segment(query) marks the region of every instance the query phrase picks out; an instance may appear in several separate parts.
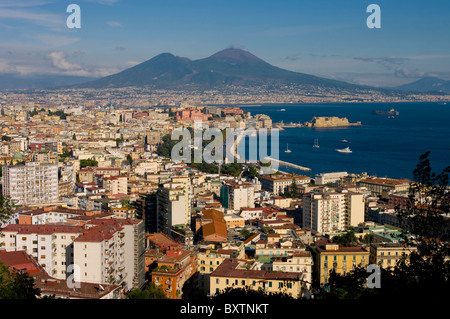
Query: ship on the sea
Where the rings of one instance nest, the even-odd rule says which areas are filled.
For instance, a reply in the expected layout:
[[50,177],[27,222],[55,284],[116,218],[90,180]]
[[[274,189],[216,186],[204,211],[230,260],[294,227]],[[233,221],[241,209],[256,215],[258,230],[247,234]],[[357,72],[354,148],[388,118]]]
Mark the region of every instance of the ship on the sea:
[[347,147],[343,149],[335,149],[336,152],[345,153],[352,153],[352,150],[348,147]]
[[375,110],[371,113],[373,114],[378,115],[399,115],[399,111],[394,110],[396,109],[391,108],[390,110]]

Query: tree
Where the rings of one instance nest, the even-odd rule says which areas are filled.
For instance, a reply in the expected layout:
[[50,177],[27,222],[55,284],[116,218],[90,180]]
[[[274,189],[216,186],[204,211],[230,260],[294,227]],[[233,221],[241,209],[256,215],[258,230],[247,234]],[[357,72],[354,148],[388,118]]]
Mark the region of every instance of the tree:
[[[4,223],[9,221],[14,213],[14,203],[7,197],[2,196],[4,195],[0,195],[0,226]],[[1,227],[0,229],[0,235],[1,233]]]
[[448,191],[450,166],[446,167],[441,173],[436,174],[432,171],[428,157],[431,152],[428,152],[420,156],[419,163],[414,171],[414,182],[410,183],[408,204],[405,208],[396,207],[396,211],[398,216],[401,227],[404,231],[402,233],[402,238],[406,244],[417,244],[422,254],[430,255],[441,254],[450,255],[449,242],[450,238],[449,227],[449,220],[444,216],[450,213],[450,194]]
[[351,229],[350,228],[347,232],[341,235],[338,235],[334,236],[332,240],[333,242],[338,244],[343,247],[351,247],[357,245],[358,241],[353,230]]
[[167,297],[163,290],[161,286],[158,286],[151,282],[143,289],[132,289],[129,293],[128,291],[127,298],[130,299],[167,299]]
[[445,168],[440,174],[432,173],[430,163],[428,159],[429,151],[420,157],[419,163],[414,171],[414,181],[410,183],[409,200],[407,207],[396,207],[397,214],[402,230],[399,240],[406,248],[410,245],[417,246],[417,251],[413,251],[408,255],[402,256],[395,266],[389,269],[380,268],[381,288],[368,288],[366,284],[369,275],[364,267],[357,267],[343,276],[331,271],[329,282],[330,291],[319,294],[319,298],[344,299],[358,299],[369,297],[373,300],[377,298],[385,300],[426,298],[428,300],[439,300],[446,301],[450,287],[450,261],[446,259],[449,254],[449,221],[443,217],[449,213],[448,173],[450,172],[450,167]]
[[93,166],[98,166],[98,161],[90,159],[83,159],[85,160],[80,160],[80,168],[88,167]]
[[36,299],[40,294],[40,289],[34,287],[34,280],[29,274],[25,272],[12,269],[6,265],[0,262],[0,299]]
[[128,162],[129,162],[132,167],[133,160],[131,155],[129,153],[126,157]]
[[228,287],[214,296],[212,299],[220,301],[245,300],[263,300],[263,299],[272,301],[287,300],[292,300],[293,298],[291,295],[280,291],[280,292],[269,294],[261,287],[257,290],[249,288],[248,286],[244,288],[238,288]]

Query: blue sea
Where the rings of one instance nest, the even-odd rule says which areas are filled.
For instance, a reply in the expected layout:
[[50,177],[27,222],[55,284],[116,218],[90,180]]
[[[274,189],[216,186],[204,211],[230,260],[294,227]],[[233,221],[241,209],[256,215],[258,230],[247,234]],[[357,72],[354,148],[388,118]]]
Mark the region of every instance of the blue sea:
[[[421,154],[431,151],[429,158],[433,172],[440,173],[445,167],[450,165],[450,103],[445,104],[433,103],[368,103],[331,103],[329,104],[270,104],[258,106],[240,107],[252,115],[259,114],[265,114],[271,117],[274,123],[282,121],[286,123],[311,121],[314,116],[329,116],[346,117],[351,123],[361,121],[362,125],[344,128],[315,129],[311,128],[286,128],[279,131],[279,159],[291,163],[310,168],[312,176],[325,172],[347,171],[349,173],[366,173],[380,177],[401,178],[413,179],[413,171],[418,163]],[[372,110],[388,110],[392,108],[400,112],[395,118],[389,118],[385,115],[373,115]],[[311,173],[280,166],[280,170],[307,175]],[[341,149],[349,146],[353,152],[349,154],[335,152],[335,149]],[[314,139],[318,139],[319,148],[313,148]],[[287,154],[283,151],[288,147],[292,152]],[[341,140],[346,140],[350,143],[342,143]]]

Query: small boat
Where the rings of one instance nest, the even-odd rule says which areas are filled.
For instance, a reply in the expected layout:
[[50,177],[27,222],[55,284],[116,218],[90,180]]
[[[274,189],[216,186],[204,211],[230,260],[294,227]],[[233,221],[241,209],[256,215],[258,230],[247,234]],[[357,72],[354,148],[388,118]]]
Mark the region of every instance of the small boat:
[[317,148],[321,148],[320,147],[318,144],[318,139],[315,139],[313,147]]
[[339,141],[343,143],[348,143],[348,140],[344,139]]
[[348,146],[347,148],[341,149],[335,149],[335,151],[342,153],[352,153],[352,152]]
[[286,109],[280,109],[280,111],[286,111]]
[[285,153],[291,153],[291,149],[290,151],[287,144],[287,149],[286,147]]

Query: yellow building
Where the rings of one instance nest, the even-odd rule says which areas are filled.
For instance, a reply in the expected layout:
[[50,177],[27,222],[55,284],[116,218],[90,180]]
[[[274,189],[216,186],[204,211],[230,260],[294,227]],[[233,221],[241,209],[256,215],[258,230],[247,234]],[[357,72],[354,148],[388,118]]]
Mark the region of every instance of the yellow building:
[[366,267],[369,263],[369,251],[364,248],[359,246],[355,247],[341,247],[337,244],[332,243],[327,240],[321,240],[316,243],[315,251],[316,255],[316,273],[317,279],[321,285],[328,283],[330,271],[333,269],[339,274],[344,275],[355,267],[360,266]]
[[264,289],[268,294],[281,293],[285,293],[290,295],[294,298],[300,298],[304,284],[303,279],[303,274],[291,272],[257,270],[255,268],[256,264],[251,261],[233,258],[228,258],[223,261],[210,276],[210,295],[218,294],[228,288],[248,288],[256,290],[260,288]]
[[371,264],[376,264],[383,268],[389,268],[394,267],[397,263],[402,257],[404,255],[409,256],[412,251],[417,251],[417,247],[405,247],[399,244],[372,244],[370,247],[370,256],[369,260]]

